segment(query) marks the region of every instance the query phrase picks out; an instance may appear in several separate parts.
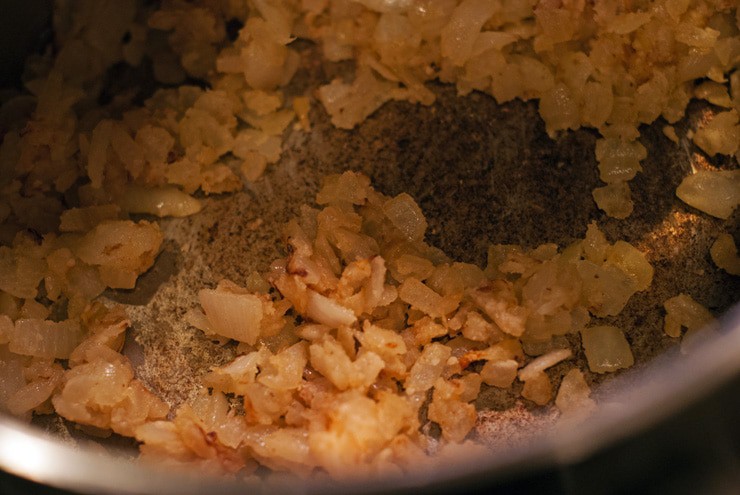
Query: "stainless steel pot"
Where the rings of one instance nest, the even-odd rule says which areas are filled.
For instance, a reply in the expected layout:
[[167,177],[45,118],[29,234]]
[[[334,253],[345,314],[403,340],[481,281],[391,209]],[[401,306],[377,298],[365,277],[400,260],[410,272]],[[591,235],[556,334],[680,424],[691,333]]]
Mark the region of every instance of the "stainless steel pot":
[[[552,429],[545,414],[525,408],[508,417],[481,421],[477,433],[495,431],[490,441],[497,446],[487,458],[466,459],[430,474],[345,484],[297,483],[249,487],[224,480],[157,471],[130,461],[130,450],[110,448],[115,454],[104,453],[59,418],[38,418],[34,427],[0,415],[0,492],[48,490],[53,487],[80,493],[175,494],[274,492],[340,493],[411,492],[420,489],[451,492],[504,488],[552,493],[666,493],[721,492],[739,487],[740,430],[734,421],[740,410],[740,309],[729,309],[739,299],[740,282],[713,266],[706,253],[719,231],[738,232],[738,214],[725,222],[702,215],[674,198],[673,190],[690,168],[708,166],[687,140],[678,147],[663,137],[659,123],[644,129],[643,141],[650,153],[643,172],[632,182],[636,209],[628,221],[609,220],[592,204],[591,191],[598,183],[593,155],[594,134],[585,130],[569,133],[552,142],[546,135],[535,105],[518,102],[500,105],[480,93],[459,99],[451,87],[437,86],[438,102],[433,108],[389,103],[352,133],[334,129],[320,109],[313,111],[311,133],[292,132],[282,162],[268,170],[264,180],[231,197],[207,199],[205,211],[194,218],[165,220],[162,225],[167,238],[164,252],[134,292],[110,291],[105,296],[128,306],[135,325],[124,347],[140,378],[172,404],[182,403],[192,391],[199,374],[211,364],[230,358],[229,350],[216,346],[179,320],[179,314],[198,288],[226,277],[240,283],[252,270],[262,270],[278,253],[279,226],[313,196],[323,175],[352,168],[367,173],[384,194],[411,193],[430,219],[430,241],[458,259],[483,264],[488,243],[567,243],[582,235],[589,221],[596,220],[609,237],[626,239],[646,251],[657,272],[651,292],[636,296],[614,322],[625,329],[641,365],[612,379],[590,376],[604,407],[593,419],[576,429]],[[675,343],[662,333],[662,300],[685,291],[717,312],[725,312],[720,337],[687,356],[678,355]],[[513,402],[505,393],[490,389],[477,403],[483,409],[502,410]],[[692,126],[706,107],[695,104],[677,128],[680,134]],[[296,78],[296,86],[310,86],[327,75],[306,69]],[[259,230],[247,227],[254,220],[262,221]],[[522,422],[534,434],[522,436]]]

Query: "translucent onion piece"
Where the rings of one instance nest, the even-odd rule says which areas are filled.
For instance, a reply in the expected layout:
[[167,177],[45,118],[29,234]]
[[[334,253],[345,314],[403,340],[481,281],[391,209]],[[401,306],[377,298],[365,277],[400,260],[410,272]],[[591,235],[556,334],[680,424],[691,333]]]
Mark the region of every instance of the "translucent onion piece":
[[98,205],[79,208],[70,208],[62,213],[60,219],[60,231],[65,232],[87,232],[103,220],[114,220],[118,217],[120,210],[119,205],[110,204],[106,205]]
[[163,238],[158,225],[143,221],[136,223],[129,221],[104,221],[96,226],[93,230],[87,233],[80,242],[77,254],[86,264],[99,266],[101,278],[108,286],[115,288],[133,288],[137,277],[152,266],[161,246]]
[[124,211],[131,213],[145,213],[162,217],[172,216],[177,217],[185,217],[199,212],[202,207],[200,201],[174,186],[165,186],[153,188],[146,188],[130,185],[122,196],[118,199],[118,203]]
[[646,290],[652,282],[654,270],[646,259],[644,254],[627,242],[619,240],[607,250],[607,262],[616,266],[631,278],[635,284],[635,290],[640,291]]
[[407,278],[399,288],[398,293],[400,299],[428,315],[435,317],[439,317],[444,316],[454,311],[458,305],[458,301],[453,298],[445,297],[440,295],[423,283],[416,279],[412,278]]
[[67,359],[75,348],[82,342],[85,333],[77,321],[69,320],[58,322],[34,319],[21,319],[16,321],[14,329],[10,337],[9,349],[13,352],[24,355],[47,358]]
[[405,383],[405,390],[407,395],[413,395],[425,392],[432,387],[441,374],[451,355],[452,351],[449,347],[438,343],[432,343],[425,346],[421,354],[410,370],[409,375]]
[[517,376],[518,362],[511,359],[506,360],[498,361],[489,361],[484,364],[480,374],[484,382],[489,385],[504,388],[509,388]]
[[370,181],[368,177],[362,174],[350,171],[347,171],[340,175],[330,175],[323,179],[322,184],[322,189],[316,194],[316,202],[321,205],[328,204],[339,204],[346,202],[358,205],[363,204],[367,197]]
[[310,364],[340,390],[345,390],[351,388],[366,389],[373,383],[384,366],[383,360],[376,354],[372,352],[364,352],[353,362],[339,343],[331,337],[327,337],[323,342],[310,345]]
[[715,171],[701,170],[696,173],[686,177],[677,188],[676,195],[687,204],[708,214],[719,218],[728,219],[740,201],[740,170],[724,171]]
[[535,377],[536,374],[542,371],[557,364],[562,361],[572,357],[573,353],[570,349],[559,349],[547,353],[534,359],[518,372],[518,376],[522,381],[526,381]]
[[462,66],[472,53],[476,40],[480,34],[481,29],[488,19],[497,10],[497,4],[483,0],[465,0],[456,7],[448,23],[441,31],[440,45],[442,56],[448,58],[457,66]]
[[676,338],[681,336],[681,327],[684,327],[692,331],[697,330],[709,324],[714,321],[713,315],[703,306],[688,295],[684,294],[680,294],[665,301],[664,306],[666,313],[664,328],[667,335]]
[[308,294],[308,299],[306,311],[307,316],[317,322],[335,328],[343,325],[348,326],[356,322],[357,318],[351,310],[343,306],[337,302],[309,289]]
[[732,155],[737,151],[740,144],[740,125],[738,125],[738,113],[735,109],[730,111],[717,113],[709,123],[697,130],[693,140],[697,145],[710,155],[714,155],[718,153],[723,154]]
[[11,318],[5,314],[0,314],[0,345],[5,344],[9,342],[10,337],[14,330],[14,324]]
[[26,381],[23,376],[24,366],[28,358],[9,352],[7,346],[0,345],[0,411],[7,411],[7,401],[19,390],[26,385]]
[[19,389],[7,402],[8,411],[16,416],[24,414],[29,412],[41,405],[48,400],[61,381],[62,377],[62,368],[58,365],[53,365],[50,363],[46,371],[47,377],[39,377]]
[[543,371],[538,371],[529,376],[529,379],[525,381],[521,394],[525,398],[534,402],[539,405],[545,405],[552,399],[552,384],[547,374]]
[[585,352],[589,367],[592,371],[597,373],[612,372],[625,368],[631,367],[634,363],[634,358],[629,345],[623,333],[619,328],[611,326],[597,326],[584,329],[581,333],[582,337],[582,344]]
[[402,193],[397,196],[386,201],[383,206],[383,211],[393,225],[397,228],[410,240],[422,240],[428,225],[423,213],[418,205],[411,196],[405,193]]
[[259,296],[234,291],[232,288],[222,285],[215,289],[202,289],[198,295],[200,303],[209,322],[209,330],[219,335],[253,345],[259,336],[263,313],[262,301]]
[[585,380],[583,373],[579,369],[573,368],[562,379],[555,401],[556,405],[564,417],[575,417],[582,418],[593,412],[596,406],[594,401],[590,397],[591,391]]
[[258,382],[272,389],[279,390],[293,390],[298,388],[302,383],[303,371],[308,359],[308,346],[306,342],[300,342],[268,358],[266,363],[262,365],[261,373],[258,378]]
[[236,415],[230,407],[225,395],[219,391],[212,394],[203,393],[197,396],[191,404],[193,411],[209,430],[217,433],[219,441],[228,447],[235,448],[239,446],[246,434],[246,425],[242,417]]
[[0,246],[0,290],[4,291],[11,295],[21,298],[33,298],[36,296],[39,283],[43,277],[46,269],[44,260],[34,259],[16,252],[8,247]]
[[740,258],[733,237],[729,234],[720,234],[710,249],[710,254],[713,261],[718,267],[733,275],[740,276]]
[[608,216],[620,219],[628,218],[633,211],[634,205],[631,199],[631,192],[629,186],[626,182],[614,182],[603,187],[595,188],[592,193],[597,206],[605,212]]

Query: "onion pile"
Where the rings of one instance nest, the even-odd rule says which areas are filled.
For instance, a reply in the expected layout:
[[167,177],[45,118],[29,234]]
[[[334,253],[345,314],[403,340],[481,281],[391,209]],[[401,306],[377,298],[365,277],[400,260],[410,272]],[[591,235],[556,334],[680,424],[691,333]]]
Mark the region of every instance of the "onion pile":
[[[157,420],[136,430],[145,457],[170,464],[195,464],[206,470],[251,472],[250,459],[273,469],[308,474],[320,468],[337,477],[395,473],[437,461],[428,457],[430,439],[420,433],[419,414],[423,409],[441,433],[437,450],[466,442],[478,419],[474,403],[483,384],[507,389],[540,406],[552,402],[554,391],[549,371],[556,368],[568,377],[559,388],[556,405],[569,420],[582,420],[595,408],[582,373],[569,362],[579,350],[565,347],[556,337],[580,331],[589,367],[596,373],[611,372],[633,365],[630,346],[618,328],[588,325],[591,316],[617,315],[633,294],[649,288],[653,271],[642,253],[624,241],[611,244],[593,223],[583,239],[561,251],[552,244],[527,252],[516,246],[492,246],[486,269],[453,261],[423,241],[427,223],[417,204],[405,193],[390,199],[374,190],[366,176],[348,172],[326,178],[317,198],[323,209],[304,209],[302,216],[286,224],[285,235],[289,256],[274,261],[264,277],[278,291],[273,294],[251,292],[227,280],[199,293],[200,309],[191,309],[188,320],[209,335],[240,341],[240,356],[203,377],[203,391],[194,404],[179,407],[172,421]],[[201,445],[206,431],[215,432],[206,449]]]

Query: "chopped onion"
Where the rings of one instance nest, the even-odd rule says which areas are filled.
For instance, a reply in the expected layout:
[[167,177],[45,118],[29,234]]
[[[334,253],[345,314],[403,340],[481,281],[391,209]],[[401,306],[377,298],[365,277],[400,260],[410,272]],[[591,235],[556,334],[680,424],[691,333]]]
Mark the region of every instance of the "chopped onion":
[[129,134],[128,130],[121,123],[117,123],[111,128],[110,143],[112,149],[131,176],[131,177],[136,178],[141,174],[145,165],[146,161],[142,148]]
[[353,324],[358,320],[353,311],[343,306],[337,302],[312,290],[308,290],[308,298],[306,310],[306,315],[316,322],[335,328],[343,325],[348,326]]
[[425,346],[421,354],[412,367],[406,380],[405,385],[405,390],[407,395],[413,395],[423,393],[430,389],[440,376],[451,355],[452,351],[449,347],[439,343],[431,343]]
[[219,442],[231,448],[237,448],[243,440],[246,434],[246,425],[242,417],[236,415],[230,407],[228,401],[223,393],[219,392],[215,392],[212,394],[202,393],[195,398],[191,405],[193,411],[205,425],[209,431],[213,431],[217,433]]
[[204,384],[217,390],[227,393],[245,394],[245,385],[254,383],[260,367],[266,360],[269,356],[269,351],[262,347],[259,351],[250,352],[249,354],[237,356],[234,360],[224,366],[213,368],[211,372],[204,378]]
[[262,365],[262,369],[257,381],[272,389],[279,390],[294,390],[301,386],[304,369],[308,359],[308,346],[306,342],[300,342],[291,346],[275,355],[268,358],[266,363]]
[[455,8],[449,21],[441,31],[440,46],[442,56],[448,58],[457,66],[462,66],[472,54],[475,43],[480,34],[482,28],[486,22],[497,10],[498,4],[485,0],[464,0]]
[[697,145],[710,155],[721,154],[732,155],[737,151],[740,144],[740,125],[738,125],[738,113],[736,109],[731,111],[721,112],[716,114],[709,123],[697,130],[693,140]]
[[629,186],[626,182],[614,182],[602,187],[595,188],[592,193],[594,199],[598,207],[604,211],[608,216],[620,219],[626,218],[631,215],[634,205],[631,199],[631,192]]
[[605,263],[601,266],[584,260],[576,263],[578,273],[583,283],[582,298],[587,305],[590,312],[596,316],[603,317],[619,314],[636,290],[636,275],[632,276],[619,267],[609,263]]
[[83,341],[84,331],[76,320],[68,320],[60,322],[34,319],[20,319],[15,322],[15,326],[10,336],[9,350],[19,354],[45,358],[67,359],[75,348]]
[[123,195],[118,199],[118,203],[124,211],[131,213],[144,213],[164,217],[170,216],[177,217],[185,217],[199,212],[202,207],[200,201],[187,194],[175,186],[165,186],[154,188],[145,188],[130,184]]
[[108,160],[108,151],[114,122],[110,120],[101,120],[93,130],[88,153],[87,172],[93,187],[99,189],[102,185],[106,164]]
[[151,267],[162,244],[163,236],[158,225],[145,221],[135,222],[127,221],[103,221],[81,239],[76,255],[87,264],[99,266],[101,278],[108,286],[115,288],[134,288],[137,276]]
[[383,211],[393,225],[397,228],[410,240],[422,240],[426,231],[428,225],[423,213],[418,205],[411,196],[405,193],[402,193],[397,196],[386,201],[383,205]]
[[570,349],[559,349],[547,353],[534,359],[519,371],[518,375],[521,381],[526,381],[532,379],[538,373],[557,364],[562,361],[572,357],[573,353]]
[[589,367],[592,371],[597,373],[612,372],[625,368],[631,367],[634,363],[634,358],[628,342],[623,333],[619,328],[612,326],[597,326],[581,330],[582,340],[582,344],[585,352]]
[[473,300],[493,321],[502,331],[515,337],[520,337],[524,332],[528,314],[527,308],[519,305],[513,290],[513,286],[505,281],[501,280],[497,280],[492,283],[483,285],[475,290],[470,291],[469,294]]
[[490,361],[486,362],[481,370],[480,374],[484,382],[489,385],[501,388],[509,388],[517,376],[518,365],[518,361],[511,359],[506,360],[498,361]]
[[564,417],[573,417],[582,418],[593,412],[596,406],[595,402],[590,397],[591,391],[585,380],[583,373],[578,368],[573,368],[563,377],[555,401],[556,405]]
[[21,298],[35,298],[36,296],[39,283],[43,277],[46,270],[46,263],[42,260],[34,259],[28,256],[25,256],[5,246],[0,246],[0,290],[4,291],[13,296]]
[[324,340],[318,343],[311,344],[309,348],[311,366],[323,375],[336,387],[340,390],[346,390],[350,388],[357,388],[365,390],[371,386],[384,366],[384,361],[376,354],[372,352],[364,352],[358,355],[357,359],[353,362],[339,342],[328,335]]
[[385,287],[386,271],[385,261],[382,257],[376,256],[371,261],[371,276],[365,283],[362,289],[364,300],[365,312],[370,313],[379,305],[387,305],[394,299],[397,293],[395,288]]
[[0,314],[0,345],[5,344],[9,342],[10,337],[14,330],[14,324],[10,317],[5,314]]
[[684,294],[680,294],[665,301],[664,306],[666,313],[664,325],[664,329],[667,335],[676,338],[681,336],[681,327],[684,327],[691,331],[697,330],[709,324],[714,321],[713,315],[703,306],[688,295]]
[[20,388],[8,399],[7,406],[9,412],[17,416],[24,414],[34,409],[47,401],[60,383],[62,379],[62,368],[58,365],[50,366],[51,376],[35,380]]
[[7,401],[19,390],[27,384],[24,378],[24,364],[28,358],[9,352],[6,346],[0,346],[0,411],[7,411]]
[[234,284],[222,282],[217,289],[204,289],[199,292],[198,297],[209,324],[209,330],[219,335],[250,344],[255,344],[260,334],[260,327],[263,316],[262,301],[260,297],[240,291]]
[[715,217],[726,219],[730,216],[740,201],[740,170],[724,171],[717,171],[701,170],[696,173],[685,177],[677,189],[675,194],[683,201],[689,205]]
[[347,171],[340,175],[330,175],[323,179],[321,189],[316,196],[316,203],[320,205],[336,205],[345,202],[360,205],[365,203],[370,185],[370,181],[368,177],[362,174],[351,171]]
[[[462,442],[475,425],[477,417],[474,405],[466,403],[464,396],[469,395],[466,384],[462,378],[448,381],[440,378],[435,383],[431,403],[428,408],[428,418],[439,424],[442,431],[442,435],[445,440],[453,442]],[[472,389],[480,386],[480,377],[476,375],[468,375],[466,377],[473,377]]]
[[520,395],[525,398],[534,402],[539,405],[544,405],[548,403],[552,397],[552,385],[550,379],[544,371],[538,371],[531,374],[525,382]]
[[288,467],[297,472],[309,472],[312,461],[312,454],[308,439],[309,435],[304,429],[298,428],[284,428],[274,431],[266,436],[264,441],[258,446],[252,447],[257,455],[263,456],[268,459],[267,464],[277,467]]
[[635,290],[640,291],[646,290],[650,285],[653,278],[654,270],[646,259],[644,254],[627,242],[619,240],[607,250],[607,262],[617,267],[631,278],[634,282],[635,286]]
[[377,78],[367,66],[361,66],[352,84],[345,84],[339,79],[333,80],[330,84],[320,87],[317,93],[319,99],[332,117],[332,123],[337,127],[345,129],[351,129],[364,120],[392,97],[392,92],[398,85],[383,79]]
[[112,204],[105,205],[97,205],[78,208],[71,208],[65,211],[61,214],[59,231],[64,232],[86,232],[93,228],[102,221],[107,220],[114,220],[118,218],[120,211],[120,206]]
[[740,276],[740,258],[733,237],[729,234],[724,233],[719,235],[713,244],[710,249],[710,254],[713,261],[718,267],[733,275]]
[[426,314],[435,317],[442,317],[454,311],[458,306],[458,300],[453,297],[444,297],[440,295],[426,285],[415,278],[409,277],[401,285],[398,290],[398,295],[400,299]]
[[487,348],[480,350],[475,350],[467,352],[460,357],[460,364],[464,369],[473,362],[482,360],[491,361],[516,360],[521,361],[524,357],[520,342],[515,339],[509,338]]

